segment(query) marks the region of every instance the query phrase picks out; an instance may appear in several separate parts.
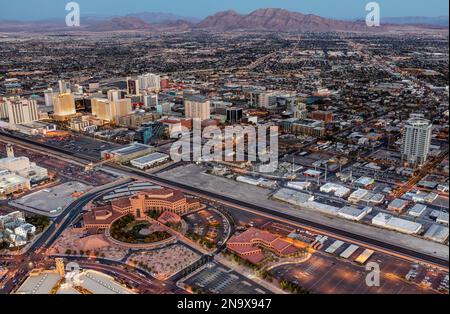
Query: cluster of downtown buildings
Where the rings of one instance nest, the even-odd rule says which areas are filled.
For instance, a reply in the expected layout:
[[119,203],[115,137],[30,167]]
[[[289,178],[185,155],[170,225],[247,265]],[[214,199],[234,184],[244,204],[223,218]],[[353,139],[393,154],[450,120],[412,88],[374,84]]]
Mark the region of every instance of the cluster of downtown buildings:
[[[333,122],[334,117],[333,112],[321,110],[309,111],[302,98],[297,95],[280,91],[269,91],[253,86],[223,86],[226,89],[246,96],[251,107],[235,106],[230,102],[205,96],[195,89],[182,89],[165,77],[153,74],[144,74],[134,79],[129,76],[126,80],[126,89],[113,88],[105,90],[100,88],[100,84],[91,84],[85,87],[60,80],[57,92],[50,88],[44,92],[45,103],[38,107],[36,97],[27,97],[13,96],[0,98],[0,121],[2,127],[30,134],[44,134],[56,130],[56,123],[64,123],[65,128],[78,132],[103,135],[104,125],[110,126],[105,133],[120,136],[120,132],[115,133],[114,128],[123,131],[125,127],[133,131],[130,142],[137,141],[148,145],[152,139],[158,139],[163,134],[170,134],[178,124],[192,129],[192,119],[200,119],[203,126],[227,124],[257,124],[260,114],[266,115],[271,111],[281,107],[286,109],[281,114],[281,118],[268,123],[277,125],[284,133],[321,138],[326,136],[326,126]],[[404,125],[401,146],[402,160],[414,166],[420,166],[426,162],[430,147],[433,125],[421,114],[412,114]],[[331,92],[326,89],[319,89],[313,97],[329,97]]]

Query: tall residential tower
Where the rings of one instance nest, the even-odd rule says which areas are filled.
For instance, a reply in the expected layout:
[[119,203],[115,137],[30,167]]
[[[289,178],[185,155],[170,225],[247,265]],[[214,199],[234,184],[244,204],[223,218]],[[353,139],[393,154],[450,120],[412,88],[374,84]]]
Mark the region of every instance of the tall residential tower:
[[408,120],[405,125],[403,136],[401,152],[402,154],[402,160],[411,164],[418,165],[422,165],[425,163],[429,153],[431,140],[432,130],[432,125],[429,121],[422,118],[413,117]]

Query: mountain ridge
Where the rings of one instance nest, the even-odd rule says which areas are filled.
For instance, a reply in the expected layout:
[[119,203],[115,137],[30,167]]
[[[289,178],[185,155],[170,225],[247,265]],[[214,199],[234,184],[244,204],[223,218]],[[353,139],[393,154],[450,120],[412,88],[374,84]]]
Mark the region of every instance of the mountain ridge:
[[196,23],[200,22],[201,19],[196,18],[192,17],[178,15],[170,13],[160,12],[151,12],[143,11],[145,12],[141,12],[128,14],[125,16],[135,17],[140,19],[147,23],[156,23],[154,24],[163,23],[167,23],[172,22],[183,21],[191,23]]
[[338,31],[377,32],[384,31],[391,25],[402,27],[407,26],[420,26],[419,22],[424,23],[423,28],[432,28],[431,26],[442,28],[448,27],[448,17],[444,16],[432,18],[422,17],[403,17],[382,19],[382,26],[378,28],[368,28],[363,20],[341,20],[323,17],[312,14],[305,14],[277,8],[261,8],[246,14],[242,14],[233,10],[229,10],[218,12],[199,21],[192,18],[184,17],[169,13],[155,12],[142,12],[122,16],[102,17],[93,15],[81,17],[81,27],[77,29],[68,29],[65,25],[63,20],[53,19],[38,21],[0,21],[0,32],[14,32],[29,31],[34,32],[57,31],[89,31],[100,32],[133,30],[140,31],[183,31],[195,29],[223,31],[256,30],[287,32],[321,32]]
[[232,10],[220,12],[206,18],[196,25],[197,28],[211,28],[223,31],[242,29],[246,30],[257,29],[265,30],[286,31],[348,31],[364,29],[368,31],[368,27],[363,23],[355,21],[345,21],[326,18],[316,15],[289,11],[284,9],[270,8],[265,8],[256,10],[247,14],[240,14]]

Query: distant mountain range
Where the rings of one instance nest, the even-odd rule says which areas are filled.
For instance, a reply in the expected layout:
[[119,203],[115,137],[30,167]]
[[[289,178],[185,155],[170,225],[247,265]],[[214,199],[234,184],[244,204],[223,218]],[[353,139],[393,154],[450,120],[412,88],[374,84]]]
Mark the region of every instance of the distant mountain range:
[[448,27],[448,17],[400,17],[383,19],[381,28],[368,28],[364,21],[339,20],[326,18],[311,14],[304,14],[281,9],[259,9],[248,14],[241,14],[231,10],[217,13],[200,21],[194,18],[179,16],[170,13],[144,12],[122,16],[108,17],[84,16],[81,21],[81,28],[69,29],[65,26],[64,21],[54,19],[50,20],[29,22],[13,21],[0,21],[0,32],[22,32],[26,31],[33,32],[64,31],[91,31],[102,32],[134,30],[139,31],[156,31],[200,29],[222,31],[251,30],[261,30],[287,32],[305,32],[352,31],[364,32],[385,31],[389,25],[408,26],[421,26],[426,28],[435,27],[444,29]]
[[124,17],[115,17],[109,20],[97,22],[89,25],[85,27],[85,30],[92,31],[96,31],[100,32],[107,31],[133,30],[155,30],[155,27],[151,24],[147,23],[141,19],[135,17],[128,16]]
[[139,18],[140,19],[147,23],[167,23],[179,21],[185,21],[191,23],[196,23],[200,22],[200,19],[195,18],[191,17],[181,16],[169,13],[157,12],[139,12],[141,13],[128,14],[127,16]]
[[402,25],[406,24],[413,25],[426,25],[437,26],[448,27],[449,25],[449,17],[447,16],[429,17],[418,16],[416,17],[394,17],[386,18],[382,19],[382,23],[397,24]]
[[343,21],[330,19],[310,14],[307,15],[282,9],[260,9],[245,15],[240,14],[232,10],[218,13],[208,17],[196,25],[197,28],[215,29],[223,31],[238,30],[265,30],[297,32],[298,31],[315,31],[319,32],[330,31],[346,31],[367,30],[365,23],[349,21]]

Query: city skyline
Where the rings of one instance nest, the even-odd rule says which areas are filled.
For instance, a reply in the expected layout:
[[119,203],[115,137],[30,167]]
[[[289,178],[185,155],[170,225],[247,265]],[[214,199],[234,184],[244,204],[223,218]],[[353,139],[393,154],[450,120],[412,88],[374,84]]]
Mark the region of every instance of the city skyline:
[[[233,0],[225,2],[220,2],[205,0],[197,0],[186,5],[185,1],[175,0],[168,3],[160,0],[148,1],[139,1],[128,3],[124,7],[123,2],[116,0],[108,1],[100,0],[95,2],[83,0],[79,0],[82,15],[102,17],[119,16],[143,12],[159,12],[173,14],[183,17],[202,19],[221,11],[234,10],[242,14],[246,14],[261,8],[279,8],[306,14],[310,14],[337,19],[364,19],[366,15],[365,7],[369,0],[346,0],[337,2],[331,0],[317,1],[309,0],[301,2],[294,0],[275,1],[271,0],[249,1],[239,1]],[[68,1],[47,0],[43,1],[24,0],[15,2],[0,3],[0,20],[20,20],[27,21],[64,18],[66,14],[65,5]],[[419,0],[409,1],[392,1],[382,0],[376,2],[380,3],[382,17],[431,17],[448,16],[449,5],[448,1],[438,0],[432,0],[425,2]]]
[[[449,292],[449,62],[448,18],[407,17],[383,18],[387,16],[440,14],[447,5],[440,1],[381,1],[381,17],[375,4],[367,14],[365,1],[282,1],[273,8],[275,1],[158,1],[108,1],[80,0],[81,10],[72,3],[65,12],[62,0],[33,1],[2,3],[0,16],[38,18],[42,21],[0,21],[0,295],[105,294],[151,295],[145,302],[152,306],[164,298],[163,308],[184,310],[244,309],[281,311],[285,301],[309,301],[307,295],[423,295],[448,296]],[[200,21],[188,17],[202,17],[221,11]],[[286,299],[286,294],[303,296]],[[57,20],[42,20],[57,15]]]

